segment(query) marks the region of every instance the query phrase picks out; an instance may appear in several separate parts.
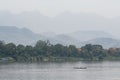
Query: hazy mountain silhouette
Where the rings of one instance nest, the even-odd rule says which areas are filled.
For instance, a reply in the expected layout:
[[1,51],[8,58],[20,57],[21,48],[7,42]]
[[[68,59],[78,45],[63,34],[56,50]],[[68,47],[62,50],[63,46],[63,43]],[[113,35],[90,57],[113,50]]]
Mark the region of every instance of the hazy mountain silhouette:
[[64,13],[51,18],[51,17],[41,15],[39,12],[25,12],[18,14],[13,14],[9,12],[5,11],[0,11],[0,25],[6,26],[6,25],[10,26],[25,27],[26,27],[32,30],[36,30],[38,32],[36,33],[41,33],[40,31],[46,32],[50,31],[61,32],[70,32],[82,30],[97,30],[95,29],[102,31],[113,31],[113,29],[118,30],[118,28],[120,25],[120,17],[112,18],[110,19],[102,17],[104,16],[95,15],[97,14],[83,13],[78,14],[68,13]]
[[115,37],[110,34],[103,31],[77,31],[72,33],[66,34],[78,40],[82,41],[86,41],[97,38],[104,38],[102,37],[109,38],[113,38]]
[[[22,44],[27,45],[27,44],[31,45],[31,44],[33,45],[37,42],[35,41],[42,40],[49,40],[52,44],[56,44],[59,43],[65,45],[77,45],[75,46],[80,47],[86,44],[97,44],[104,45],[102,46],[106,48],[113,47],[120,47],[120,41],[115,39],[109,38],[110,37],[114,37],[109,34],[104,32],[98,31],[84,31],[80,32],[82,31],[74,32],[73,34],[74,34],[74,35],[71,35],[72,33],[71,33],[69,34],[61,34],[57,35],[53,33],[49,35],[46,34],[47,36],[39,34],[36,34],[30,30],[26,28],[18,28],[14,26],[0,26],[0,40],[4,40],[6,42],[12,42],[18,44]],[[81,41],[83,40],[87,40],[86,37],[92,40],[85,41]],[[80,33],[84,33],[80,35],[81,34],[78,34],[78,32]],[[75,33],[76,35],[75,37],[75,35]],[[85,37],[83,37],[84,35]],[[98,35],[100,36],[97,36]]]
[[[74,38],[64,34],[59,34],[61,35],[57,35],[53,37],[53,38],[56,43],[60,43],[66,45],[75,45],[79,43],[80,43],[80,41],[76,39],[74,39]],[[53,43],[54,43],[54,42],[53,41]]]
[[26,28],[18,28],[14,26],[0,26],[0,33],[1,37],[0,35],[0,40],[4,40],[6,42],[12,42],[18,44],[25,44],[23,45],[30,44],[35,44],[36,41],[41,40],[50,40],[51,43],[55,44],[60,43],[66,45],[70,44],[74,44],[77,40],[76,40],[71,37],[64,35],[58,35],[52,34],[55,36],[47,35],[45,37],[45,33],[44,35],[38,34],[36,34],[30,30]]
[[[110,34],[103,31],[102,30],[111,30],[112,32],[113,28],[117,28],[116,29],[120,26],[120,17],[112,18],[113,19],[104,18],[104,17],[93,14],[85,13],[76,14],[68,13],[64,13],[51,18],[51,17],[41,15],[39,12],[25,12],[18,14],[13,14],[9,12],[5,11],[0,11],[0,26],[1,24],[0,31],[0,40],[4,40],[7,42],[13,42],[17,44],[21,43],[24,44],[33,44],[38,40],[49,40],[53,43],[55,44],[57,43],[61,43],[66,45],[73,44],[77,45],[78,47],[81,46],[86,43],[99,43],[103,42],[107,42],[100,38],[107,38],[108,42],[111,41],[111,43],[116,44],[117,47],[117,42],[119,45],[119,41],[113,40],[112,39],[116,38]],[[55,33],[51,32],[41,34],[37,34],[29,30],[33,30],[35,27],[38,31],[42,31],[42,30],[46,32],[49,31],[64,32],[69,31],[67,32],[75,31],[77,32],[57,35]],[[80,27],[81,27],[83,31],[76,30]],[[100,31],[93,30],[97,28],[101,30]],[[110,45],[110,47],[114,47],[114,45]],[[10,26],[12,26],[14,27],[8,27]],[[40,33],[42,32],[38,32],[36,33]],[[18,27],[15,27],[13,26],[17,26]],[[104,46],[107,45],[106,43]],[[22,28],[25,27],[27,28]],[[90,25],[90,29],[89,27]],[[21,28],[18,28],[19,27]]]
[[12,42],[18,44],[22,44],[26,45],[27,44],[31,44],[37,41],[38,40],[45,40],[46,38],[40,35],[34,33],[28,29],[26,28],[18,28],[14,26],[0,26],[0,40],[2,40],[6,42]]
[[83,42],[82,45],[89,44],[97,44],[101,45],[105,48],[116,47],[116,48],[120,47],[120,40],[109,38],[95,38],[97,39],[93,39],[88,41]]

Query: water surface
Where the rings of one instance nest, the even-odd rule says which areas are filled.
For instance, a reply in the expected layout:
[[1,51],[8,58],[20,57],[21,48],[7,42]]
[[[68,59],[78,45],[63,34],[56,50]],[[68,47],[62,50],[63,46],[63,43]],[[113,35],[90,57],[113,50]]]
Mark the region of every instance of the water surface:
[[[71,62],[55,63],[35,63],[30,64],[20,63],[4,64],[0,64],[0,80],[120,80],[120,62],[118,61],[105,61],[101,62]],[[87,69],[74,69],[74,67],[87,67]]]

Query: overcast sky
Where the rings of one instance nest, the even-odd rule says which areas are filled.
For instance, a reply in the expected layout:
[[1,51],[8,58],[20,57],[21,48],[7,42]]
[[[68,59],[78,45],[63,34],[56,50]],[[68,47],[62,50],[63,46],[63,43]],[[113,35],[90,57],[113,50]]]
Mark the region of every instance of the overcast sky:
[[[35,11],[39,12],[43,15],[50,16],[52,17],[62,13],[65,12],[79,13],[89,13],[87,14],[91,13],[106,17],[107,18],[115,17],[120,16],[120,0],[0,0],[0,11],[9,11],[13,13],[21,13],[27,11]],[[116,35],[119,35],[120,34],[118,26],[114,27],[108,27],[110,26],[104,27],[103,25],[101,29],[101,25],[100,27],[94,26],[96,27],[89,27],[91,26],[83,28],[84,29],[90,28],[91,30],[94,29],[99,30],[99,29],[107,31]],[[59,28],[52,27],[54,28],[49,27],[51,28],[42,27],[44,28],[38,27],[40,28],[35,27],[37,28],[30,27],[31,30],[38,32],[43,32],[41,31],[45,32],[47,28],[48,29],[51,29],[51,31],[56,32],[54,31],[59,32],[63,32],[57,29]],[[69,28],[69,30],[61,29],[62,30],[65,32],[73,31],[77,30],[81,30],[82,28],[82,26],[74,28]],[[68,29],[68,26],[65,28]]]
[[19,13],[25,11],[38,11],[45,15],[52,16],[54,16],[60,13],[68,11],[76,13],[85,12],[94,13],[107,17],[111,17],[120,16],[120,0],[0,0],[0,10],[8,10],[14,13]]

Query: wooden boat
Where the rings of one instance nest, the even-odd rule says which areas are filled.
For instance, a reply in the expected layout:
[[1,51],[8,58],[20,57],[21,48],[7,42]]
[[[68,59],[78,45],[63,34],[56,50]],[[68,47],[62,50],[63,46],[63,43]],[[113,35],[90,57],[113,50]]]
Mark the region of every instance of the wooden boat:
[[87,69],[87,67],[74,67],[74,69]]

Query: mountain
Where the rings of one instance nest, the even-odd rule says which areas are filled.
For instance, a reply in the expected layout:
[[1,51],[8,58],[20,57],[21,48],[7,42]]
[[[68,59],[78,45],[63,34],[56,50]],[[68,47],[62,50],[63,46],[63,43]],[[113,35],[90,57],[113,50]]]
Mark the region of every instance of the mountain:
[[[103,46],[105,48],[116,47],[120,47],[120,40],[118,40],[110,37],[114,37],[109,34],[104,32],[98,31],[80,31],[68,34],[55,34],[51,32],[43,34],[37,34],[26,28],[20,28],[13,26],[0,26],[0,40],[3,40],[8,43],[8,42],[12,42],[16,44],[32,45],[33,45],[37,42],[35,41],[42,40],[49,40],[52,44],[56,44],[59,43],[65,45],[76,45],[78,47],[84,46],[86,44],[99,44]],[[85,41],[86,40],[88,41]]]
[[109,38],[113,38],[115,37],[110,34],[103,31],[78,31],[76,32],[75,32],[67,34],[69,36],[81,41],[86,41],[97,38],[104,38],[102,37]]
[[4,40],[6,42],[13,42],[17,44],[24,44],[24,45],[28,44],[32,44],[32,43],[36,42],[36,41],[41,39],[42,40],[46,40],[44,39],[46,38],[41,35],[36,34],[29,30],[30,29],[24,28],[18,28],[14,26],[0,26],[0,40]]
[[8,43],[8,42],[12,42],[16,44],[20,44],[29,45],[27,44],[31,45],[32,44],[33,45],[37,42],[35,41],[42,40],[49,40],[52,44],[56,44],[59,43],[65,45],[76,44],[74,43],[79,42],[71,37],[64,35],[57,35],[51,32],[46,33],[42,34],[37,34],[26,28],[18,28],[14,26],[0,26],[0,40],[2,40]]
[[[26,27],[33,31],[38,33],[45,32],[54,31],[52,32],[57,32],[62,33],[60,32],[66,33],[67,31],[67,33],[75,31],[83,30],[87,31],[86,30],[90,31],[88,30],[93,30],[97,31],[96,30],[112,32],[112,33],[119,34],[120,18],[120,17],[112,18],[105,18],[105,17],[94,14],[88,13],[82,13],[76,14],[68,12],[69,13],[63,13],[54,17],[51,17],[45,16],[38,12],[24,12],[17,14],[13,14],[7,11],[0,11],[0,25],[5,25],[14,26],[12,25],[19,27]],[[118,35],[117,37],[119,38],[120,36]]]
[[93,39],[88,41],[82,42],[82,45],[89,44],[97,44],[101,45],[105,48],[109,48],[114,47],[112,48],[116,47],[116,48],[120,47],[120,40],[109,38],[95,38],[97,39]]
[[66,45],[75,45],[79,43],[80,43],[80,41],[71,37],[64,34],[59,34],[61,35],[57,35],[53,37],[54,41],[54,43],[58,43]]
[[48,37],[53,37],[57,35],[56,33],[52,32],[42,32],[44,33],[39,33],[42,35]]

